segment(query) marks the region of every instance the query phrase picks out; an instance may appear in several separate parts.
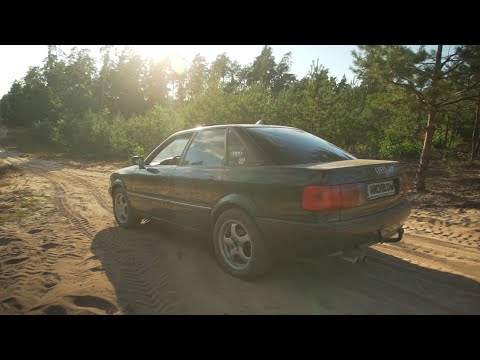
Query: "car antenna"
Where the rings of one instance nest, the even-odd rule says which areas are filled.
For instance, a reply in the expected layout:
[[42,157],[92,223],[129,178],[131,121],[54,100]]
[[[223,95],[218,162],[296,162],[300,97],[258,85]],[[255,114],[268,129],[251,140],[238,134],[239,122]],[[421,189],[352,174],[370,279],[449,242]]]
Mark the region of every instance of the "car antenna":
[[257,121],[256,124],[261,125],[268,125],[268,124],[265,120],[261,119]]

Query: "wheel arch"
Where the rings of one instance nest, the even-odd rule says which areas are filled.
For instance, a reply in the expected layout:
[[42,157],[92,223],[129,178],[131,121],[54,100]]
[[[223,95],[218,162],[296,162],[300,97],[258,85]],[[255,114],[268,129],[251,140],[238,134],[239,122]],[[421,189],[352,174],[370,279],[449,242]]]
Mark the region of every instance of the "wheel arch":
[[259,215],[259,209],[253,201],[249,199],[245,196],[240,194],[230,194],[221,199],[213,208],[211,211],[211,223],[210,228],[212,231],[215,225],[216,221],[221,214],[228,209],[237,208],[246,212],[255,222],[255,217]]
[[124,191],[126,191],[125,185],[123,183],[120,179],[117,179],[113,182],[112,187],[112,197],[117,189],[120,188]]

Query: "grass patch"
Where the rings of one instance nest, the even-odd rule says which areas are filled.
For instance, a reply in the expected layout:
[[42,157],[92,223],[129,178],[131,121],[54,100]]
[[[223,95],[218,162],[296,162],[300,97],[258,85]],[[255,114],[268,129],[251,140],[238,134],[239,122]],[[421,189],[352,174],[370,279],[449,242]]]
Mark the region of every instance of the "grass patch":
[[453,175],[457,175],[461,173],[462,172],[465,165],[464,163],[458,160],[454,160],[450,159],[446,158],[448,159],[442,159],[441,163],[445,168],[449,174]]
[[21,210],[15,215],[19,218],[23,218],[31,216],[34,214],[32,211],[28,210]]
[[36,202],[32,199],[25,199],[27,200],[23,200],[20,204],[20,207],[23,208],[29,207],[34,205],[35,203]]
[[2,223],[9,222],[28,217],[29,217],[35,214],[31,211],[27,209],[23,209],[25,210],[21,210],[14,215],[0,215],[0,224]]

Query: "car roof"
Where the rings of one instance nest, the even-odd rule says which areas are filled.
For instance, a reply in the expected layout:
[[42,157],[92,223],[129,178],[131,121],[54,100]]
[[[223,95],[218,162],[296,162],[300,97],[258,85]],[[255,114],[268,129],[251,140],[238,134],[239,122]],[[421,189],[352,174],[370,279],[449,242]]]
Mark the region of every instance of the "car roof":
[[221,124],[217,125],[205,125],[180,131],[173,134],[171,136],[181,135],[181,134],[200,131],[204,129],[216,129],[236,127],[243,128],[289,128],[293,129],[293,127],[292,127],[277,125],[255,124]]

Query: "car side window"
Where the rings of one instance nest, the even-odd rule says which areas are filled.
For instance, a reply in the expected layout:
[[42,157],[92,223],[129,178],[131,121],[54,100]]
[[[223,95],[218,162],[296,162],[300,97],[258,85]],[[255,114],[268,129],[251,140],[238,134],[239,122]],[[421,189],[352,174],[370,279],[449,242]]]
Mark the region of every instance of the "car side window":
[[186,154],[182,165],[192,165],[215,166],[221,166],[224,164],[225,152],[225,129],[211,129],[209,130],[200,130],[195,136]]
[[228,166],[235,167],[249,165],[253,164],[254,161],[251,153],[247,147],[240,138],[236,132],[232,129],[228,129],[227,139],[228,157]]
[[180,137],[174,139],[173,141],[160,151],[150,163],[149,165],[153,166],[158,165],[176,165],[178,162],[187,144],[191,137],[191,135]]

